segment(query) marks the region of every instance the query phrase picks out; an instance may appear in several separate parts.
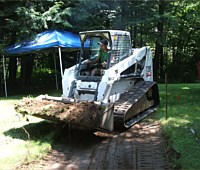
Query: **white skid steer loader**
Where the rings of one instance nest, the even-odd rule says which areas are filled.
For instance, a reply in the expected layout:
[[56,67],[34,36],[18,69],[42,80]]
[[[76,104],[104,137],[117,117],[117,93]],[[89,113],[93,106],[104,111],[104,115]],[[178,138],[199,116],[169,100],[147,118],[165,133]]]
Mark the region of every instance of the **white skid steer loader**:
[[[125,31],[111,30],[97,30],[93,31],[79,32],[82,47],[81,50],[80,55],[75,66],[65,69],[62,81],[63,95],[60,97],[42,96],[42,100],[52,100],[58,103],[63,103],[70,106],[76,104],[77,108],[81,104],[92,103],[99,108],[100,111],[94,115],[90,121],[79,120],[79,121],[74,120],[70,122],[67,116],[64,118],[60,116],[40,114],[34,114],[32,115],[48,119],[53,120],[52,116],[58,121],[62,121],[77,125],[95,129],[103,129],[111,131],[115,128],[128,128],[144,118],[155,110],[159,104],[159,96],[157,83],[153,82],[153,76],[152,53],[149,47],[145,47],[132,49],[130,33]],[[106,68],[101,68],[100,74],[97,76],[91,76],[91,72],[97,65],[88,64],[87,60],[94,60],[98,55],[99,51],[99,47],[98,43],[102,40],[107,40],[109,48]],[[85,112],[86,108],[79,111]]]

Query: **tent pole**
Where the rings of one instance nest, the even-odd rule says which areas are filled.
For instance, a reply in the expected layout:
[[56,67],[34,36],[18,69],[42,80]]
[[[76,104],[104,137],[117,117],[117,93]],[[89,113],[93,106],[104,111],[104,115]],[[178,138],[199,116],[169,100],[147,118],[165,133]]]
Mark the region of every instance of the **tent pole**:
[[61,49],[62,48],[58,47],[59,53],[60,67],[61,75],[63,78],[63,71],[62,62]]
[[5,58],[3,54],[3,67],[4,81],[5,95],[6,99],[7,97],[7,89],[6,76],[5,62]]
[[54,64],[55,72],[56,86],[56,90],[58,90],[58,83],[57,72],[56,61],[55,52],[54,54]]

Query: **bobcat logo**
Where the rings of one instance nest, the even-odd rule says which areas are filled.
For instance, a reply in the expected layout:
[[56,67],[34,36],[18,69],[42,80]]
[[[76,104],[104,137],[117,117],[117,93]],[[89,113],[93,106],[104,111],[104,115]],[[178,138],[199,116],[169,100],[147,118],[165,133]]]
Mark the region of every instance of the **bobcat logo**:
[[151,66],[146,66],[146,77],[151,77],[152,73],[151,75]]

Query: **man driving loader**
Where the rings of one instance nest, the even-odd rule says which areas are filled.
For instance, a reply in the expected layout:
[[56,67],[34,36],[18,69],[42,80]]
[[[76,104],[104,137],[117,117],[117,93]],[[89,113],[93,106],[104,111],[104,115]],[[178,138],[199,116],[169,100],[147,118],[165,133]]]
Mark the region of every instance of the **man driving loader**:
[[96,67],[98,68],[93,69],[91,73],[91,76],[99,76],[101,73],[101,69],[105,69],[107,64],[107,60],[109,53],[108,55],[108,50],[107,45],[108,47],[108,41],[104,39],[102,40],[98,43],[100,45],[100,49],[98,53],[98,57],[93,61],[88,60],[88,63],[91,64],[100,64]]

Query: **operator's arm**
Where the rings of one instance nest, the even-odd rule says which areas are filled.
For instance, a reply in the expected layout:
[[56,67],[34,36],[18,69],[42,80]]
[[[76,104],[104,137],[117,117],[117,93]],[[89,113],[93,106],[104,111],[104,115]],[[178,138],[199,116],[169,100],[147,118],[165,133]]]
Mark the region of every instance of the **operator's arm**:
[[100,54],[99,52],[97,58],[93,61],[88,62],[91,64],[95,64],[99,62],[100,58]]

